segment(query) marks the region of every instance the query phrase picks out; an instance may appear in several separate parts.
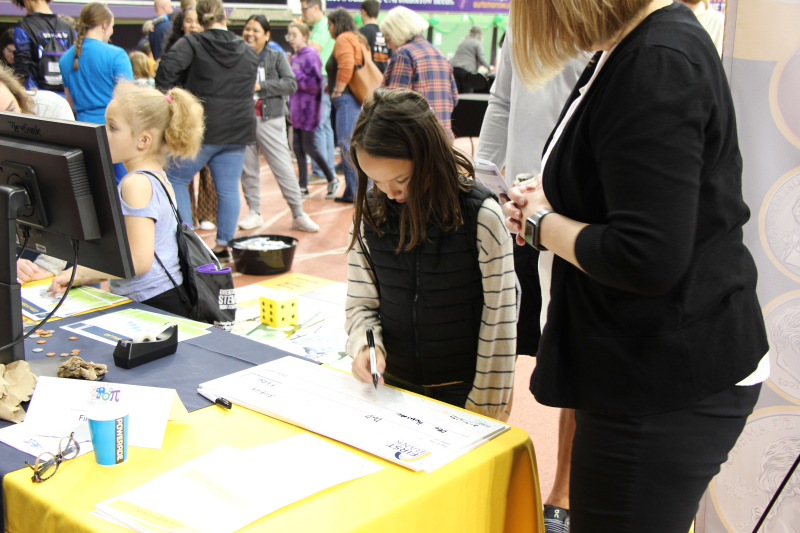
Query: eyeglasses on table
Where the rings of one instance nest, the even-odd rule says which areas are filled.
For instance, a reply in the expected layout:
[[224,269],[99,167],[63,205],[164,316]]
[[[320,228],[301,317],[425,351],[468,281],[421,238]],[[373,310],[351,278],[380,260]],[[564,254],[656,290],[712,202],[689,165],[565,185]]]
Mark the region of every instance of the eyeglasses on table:
[[80,451],[79,443],[74,438],[74,432],[62,439],[59,443],[58,455],[54,455],[49,452],[44,452],[37,457],[33,465],[26,461],[25,464],[34,471],[32,478],[33,483],[41,483],[51,478],[57,471],[61,463],[73,459],[79,455]]

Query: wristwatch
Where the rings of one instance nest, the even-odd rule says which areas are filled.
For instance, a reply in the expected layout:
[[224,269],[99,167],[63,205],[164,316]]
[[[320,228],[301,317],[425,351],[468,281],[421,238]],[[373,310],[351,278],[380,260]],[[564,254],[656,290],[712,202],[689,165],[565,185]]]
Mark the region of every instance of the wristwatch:
[[525,242],[537,250],[542,251],[547,251],[547,248],[540,244],[541,238],[540,228],[541,220],[547,215],[554,212],[550,209],[544,208],[539,210],[530,217],[526,219],[527,223],[525,229]]

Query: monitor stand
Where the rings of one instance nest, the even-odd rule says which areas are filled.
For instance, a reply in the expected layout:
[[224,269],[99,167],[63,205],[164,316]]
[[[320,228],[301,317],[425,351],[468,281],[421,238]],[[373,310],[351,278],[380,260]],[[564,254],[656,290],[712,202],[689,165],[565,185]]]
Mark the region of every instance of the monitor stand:
[[[21,210],[29,208],[31,204],[27,191],[22,187],[4,184],[0,184],[0,348],[20,338],[23,333],[21,303],[21,285],[17,282],[16,271],[16,219]],[[24,360],[24,343],[20,342],[11,348],[0,351],[0,364],[9,364],[18,360]]]

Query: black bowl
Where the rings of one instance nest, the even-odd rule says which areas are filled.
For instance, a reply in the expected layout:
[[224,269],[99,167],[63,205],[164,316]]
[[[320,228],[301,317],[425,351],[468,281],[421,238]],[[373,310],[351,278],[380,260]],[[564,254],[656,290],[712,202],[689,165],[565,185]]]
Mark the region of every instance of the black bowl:
[[[233,258],[237,272],[244,274],[261,276],[279,274],[290,270],[299,240],[291,236],[269,235],[252,235],[233,239],[230,243]],[[280,241],[290,245],[286,248],[275,250],[251,250],[243,249],[237,246],[244,242],[256,238],[264,238],[274,241]]]

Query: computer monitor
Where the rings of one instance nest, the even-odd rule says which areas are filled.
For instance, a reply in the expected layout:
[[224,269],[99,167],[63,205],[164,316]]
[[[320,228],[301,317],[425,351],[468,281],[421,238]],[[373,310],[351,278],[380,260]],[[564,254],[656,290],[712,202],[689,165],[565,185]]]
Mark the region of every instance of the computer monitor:
[[[29,231],[27,249],[70,262],[74,259],[72,240],[79,241],[79,264],[121,278],[134,277],[134,269],[104,125],[49,119],[14,113],[0,112],[0,348],[16,340],[22,335],[20,286],[16,281],[15,248],[23,243],[23,230]],[[24,358],[23,342],[0,352],[0,362],[5,364]]]

